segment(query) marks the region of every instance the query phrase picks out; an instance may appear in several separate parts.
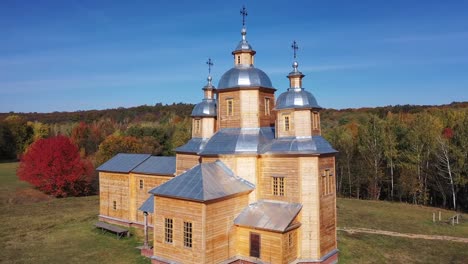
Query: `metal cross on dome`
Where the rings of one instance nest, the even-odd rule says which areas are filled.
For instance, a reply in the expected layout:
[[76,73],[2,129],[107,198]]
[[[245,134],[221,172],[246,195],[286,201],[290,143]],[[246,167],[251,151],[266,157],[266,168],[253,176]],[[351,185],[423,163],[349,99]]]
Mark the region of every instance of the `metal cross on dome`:
[[211,67],[214,65],[210,57],[206,63],[208,66],[209,74],[211,74]]
[[296,41],[294,40],[291,46],[291,47],[294,51],[294,59],[296,59],[297,51],[299,48]]
[[241,16],[242,14],[243,19],[242,22],[244,27],[245,25],[245,17],[248,15],[247,10],[245,7],[244,5],[240,11]]

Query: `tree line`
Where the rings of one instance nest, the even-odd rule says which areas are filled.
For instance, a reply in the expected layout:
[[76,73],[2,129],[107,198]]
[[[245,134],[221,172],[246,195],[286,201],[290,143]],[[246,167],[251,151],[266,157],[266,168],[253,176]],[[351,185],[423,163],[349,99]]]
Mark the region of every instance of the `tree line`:
[[[439,106],[411,106],[411,105],[339,110],[325,109],[321,111],[322,133],[338,151],[336,162],[337,190],[338,194],[345,197],[399,201],[457,209],[468,211],[468,130],[468,102]],[[158,104],[151,106],[74,112],[34,113],[0,113],[0,160],[12,160],[21,158],[35,141],[62,136],[68,138],[75,146],[84,163],[90,162],[95,168],[119,152],[134,153],[146,153],[156,155],[174,155],[173,149],[182,145],[191,137],[191,122],[190,115],[193,105],[189,104],[177,104],[167,105]]]
[[[413,112],[409,111],[392,111],[376,113],[361,112],[350,114],[344,113],[337,119],[327,125],[327,121],[321,120],[324,125],[323,134],[339,152],[336,161],[337,191],[341,196],[367,199],[401,201],[424,205],[429,205],[468,211],[468,108],[459,108],[431,107]],[[329,116],[340,116],[332,111]]]

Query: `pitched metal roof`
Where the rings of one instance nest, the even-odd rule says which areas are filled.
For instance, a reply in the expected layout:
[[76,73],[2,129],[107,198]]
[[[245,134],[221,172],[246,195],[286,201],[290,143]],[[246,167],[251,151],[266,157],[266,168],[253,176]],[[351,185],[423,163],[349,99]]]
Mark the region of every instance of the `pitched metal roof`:
[[95,170],[99,171],[118,172],[124,173],[128,173],[151,156],[150,154],[136,154],[120,153],[115,156],[100,166]]
[[192,138],[184,145],[175,149],[176,152],[193,153],[195,154],[200,152],[204,147],[208,141],[210,139],[200,138]]
[[289,154],[317,154],[336,153],[337,151],[332,147],[328,141],[321,136],[313,136],[311,137],[307,137],[301,138],[295,137],[281,138],[275,139],[262,147],[261,153],[264,154],[276,153]]
[[145,212],[152,213],[154,213],[154,196],[152,195],[150,195],[148,199],[142,204],[138,210]]
[[150,193],[159,196],[178,198],[203,202],[220,198],[240,193],[253,191],[254,187],[253,184],[239,177],[235,176],[233,172],[220,161],[218,161],[211,163],[203,163],[196,166],[186,172],[151,190]]
[[269,127],[262,127],[260,128],[227,128],[221,129],[210,138],[203,149],[200,154],[205,155],[232,154],[253,153],[257,154],[261,148],[261,146],[267,143],[273,139],[275,134],[273,128]]
[[288,228],[303,206],[298,203],[289,203],[277,201],[271,201],[261,200],[252,204],[251,204],[242,211],[234,221],[234,224],[244,226],[268,230],[280,232],[285,232]]
[[173,175],[176,171],[176,157],[151,156],[131,171],[137,173],[149,174],[166,175]]

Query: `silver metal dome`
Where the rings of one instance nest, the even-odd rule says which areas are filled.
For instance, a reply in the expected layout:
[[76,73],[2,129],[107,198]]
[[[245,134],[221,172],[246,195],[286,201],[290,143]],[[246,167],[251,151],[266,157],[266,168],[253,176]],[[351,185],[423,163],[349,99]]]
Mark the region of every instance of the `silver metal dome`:
[[224,73],[219,82],[218,86],[218,90],[236,87],[260,87],[273,88],[272,84],[270,79],[265,72],[252,66],[236,65],[236,67],[232,68],[225,73]]
[[192,117],[214,117],[217,115],[216,110],[216,100],[214,99],[203,99],[203,101],[197,104],[194,108],[191,114]]
[[305,108],[309,109],[310,108],[322,108],[318,105],[314,96],[310,92],[306,91],[302,88],[291,88],[286,92],[282,93],[278,98],[276,102],[276,110],[284,109]]

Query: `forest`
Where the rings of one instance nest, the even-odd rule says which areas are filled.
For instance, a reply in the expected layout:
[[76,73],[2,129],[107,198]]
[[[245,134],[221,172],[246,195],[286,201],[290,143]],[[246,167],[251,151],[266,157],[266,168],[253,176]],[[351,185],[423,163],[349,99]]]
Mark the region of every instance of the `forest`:
[[[339,196],[375,200],[386,200],[441,207],[463,211],[468,211],[468,102],[455,102],[447,105],[435,106],[425,106],[403,105],[369,108],[334,110],[336,109],[322,109],[321,114],[322,135],[329,140],[338,152],[336,163],[337,192]],[[16,160],[22,157],[33,143],[41,139],[59,136],[66,136],[76,145],[81,157],[98,166],[119,152],[136,153],[150,153],[154,155],[174,155],[173,149],[185,143],[191,136],[191,124],[190,115],[193,105],[181,103],[168,105],[158,104],[151,106],[70,112],[36,113],[0,113],[0,160]]]

